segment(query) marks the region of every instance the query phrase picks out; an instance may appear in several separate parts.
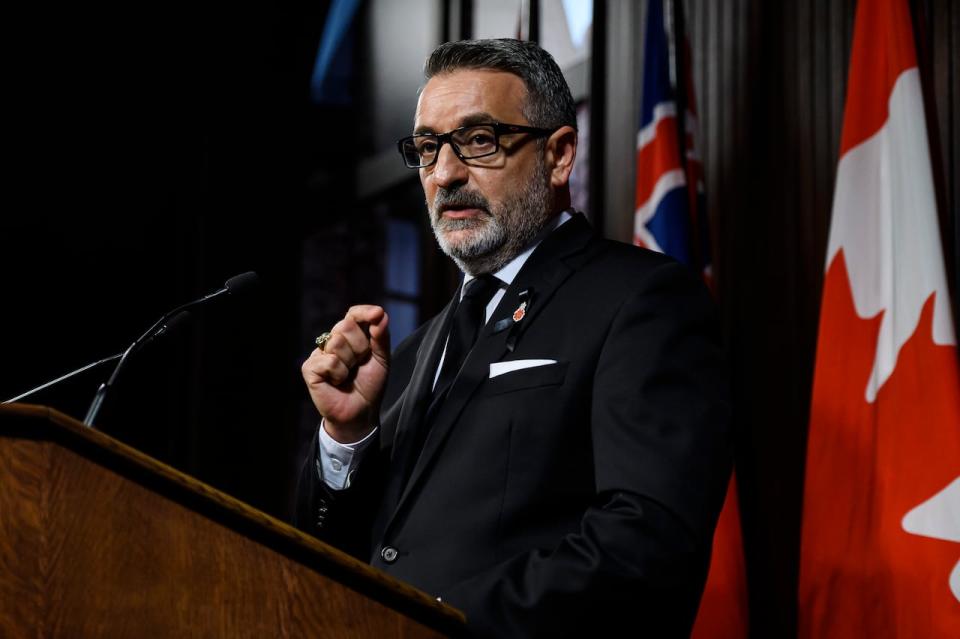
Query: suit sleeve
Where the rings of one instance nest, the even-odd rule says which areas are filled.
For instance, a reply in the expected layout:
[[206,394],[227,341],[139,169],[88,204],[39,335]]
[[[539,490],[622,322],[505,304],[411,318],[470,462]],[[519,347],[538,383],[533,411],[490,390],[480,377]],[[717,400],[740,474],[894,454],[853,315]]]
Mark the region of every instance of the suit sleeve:
[[392,439],[396,416],[402,401],[401,395],[412,373],[416,353],[426,327],[421,327],[401,343],[391,357],[390,373],[384,395],[388,409],[383,412],[377,433],[378,441],[373,442],[365,449],[349,489],[333,490],[322,480],[322,471],[318,466],[318,428],[311,431],[309,438],[299,443],[297,455],[298,473],[294,492],[291,519],[294,526],[364,561],[369,561],[374,518],[386,483],[390,451],[383,443]]
[[318,432],[314,430],[310,440],[300,447],[299,460],[299,471],[295,489],[292,521],[294,526],[364,561],[369,560],[370,537],[375,507],[378,502],[383,480],[384,466],[384,455],[377,444],[371,445],[365,452],[350,489],[333,490],[323,481],[318,463]]
[[623,301],[610,326],[596,366],[590,423],[596,483],[595,500],[582,517],[578,530],[559,539],[555,547],[518,555],[443,592],[443,600],[465,611],[470,632],[479,637],[590,636],[621,635],[623,627],[637,629],[637,636],[688,637],[705,580],[713,531],[726,488],[731,464],[728,393],[713,305],[702,285],[686,268],[671,262],[651,272],[632,296]]

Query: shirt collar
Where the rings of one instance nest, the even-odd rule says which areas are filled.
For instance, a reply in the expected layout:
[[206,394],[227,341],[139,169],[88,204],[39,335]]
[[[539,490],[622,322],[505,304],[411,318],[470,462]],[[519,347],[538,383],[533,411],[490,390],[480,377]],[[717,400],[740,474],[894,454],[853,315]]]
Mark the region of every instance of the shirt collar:
[[[548,222],[545,226],[534,238],[523,251],[499,270],[492,274],[503,283],[506,288],[510,285],[527,260],[537,247],[547,236],[572,218],[571,210],[564,210]],[[464,285],[475,277],[469,274],[464,274]],[[464,286],[461,290],[461,299],[463,294]]]

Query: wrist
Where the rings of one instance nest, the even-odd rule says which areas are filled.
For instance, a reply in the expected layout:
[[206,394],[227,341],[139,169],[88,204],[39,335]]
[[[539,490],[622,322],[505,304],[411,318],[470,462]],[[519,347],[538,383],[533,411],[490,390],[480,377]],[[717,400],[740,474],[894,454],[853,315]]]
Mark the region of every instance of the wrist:
[[340,444],[346,445],[353,444],[362,440],[373,431],[375,427],[365,422],[353,424],[339,424],[326,418],[322,419],[321,426],[330,438]]

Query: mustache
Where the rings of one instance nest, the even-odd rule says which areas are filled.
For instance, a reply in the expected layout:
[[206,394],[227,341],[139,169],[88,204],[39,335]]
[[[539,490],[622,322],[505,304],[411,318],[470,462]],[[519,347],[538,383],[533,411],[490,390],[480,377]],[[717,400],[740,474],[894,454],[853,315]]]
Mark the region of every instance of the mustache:
[[478,192],[458,189],[452,190],[440,188],[436,194],[433,203],[433,212],[437,217],[445,210],[452,208],[474,208],[489,213],[489,203],[486,198]]

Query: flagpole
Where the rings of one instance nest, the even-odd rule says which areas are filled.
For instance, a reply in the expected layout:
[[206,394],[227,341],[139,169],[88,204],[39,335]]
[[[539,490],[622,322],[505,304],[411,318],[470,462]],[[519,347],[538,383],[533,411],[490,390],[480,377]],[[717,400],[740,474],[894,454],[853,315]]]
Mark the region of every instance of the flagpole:
[[[687,61],[685,20],[683,9],[683,0],[665,0],[668,10],[664,11],[669,41],[671,68],[676,110],[677,140],[681,168],[686,176],[690,177],[687,153],[687,110],[689,97],[687,93]],[[691,215],[690,254],[694,264],[701,265],[705,263],[699,240],[700,232],[697,216],[693,212],[698,210],[696,199],[697,187],[696,183],[692,183],[687,185]]]
[[685,171],[687,167],[686,142],[686,116],[688,96],[685,78],[685,59],[686,53],[683,44],[686,39],[682,0],[667,0],[670,6],[670,11],[664,14],[669,15],[673,26],[669,31],[672,36],[670,45],[672,50],[672,77],[674,81],[674,86],[676,106],[676,115],[678,130],[678,143],[680,147],[680,162]]

